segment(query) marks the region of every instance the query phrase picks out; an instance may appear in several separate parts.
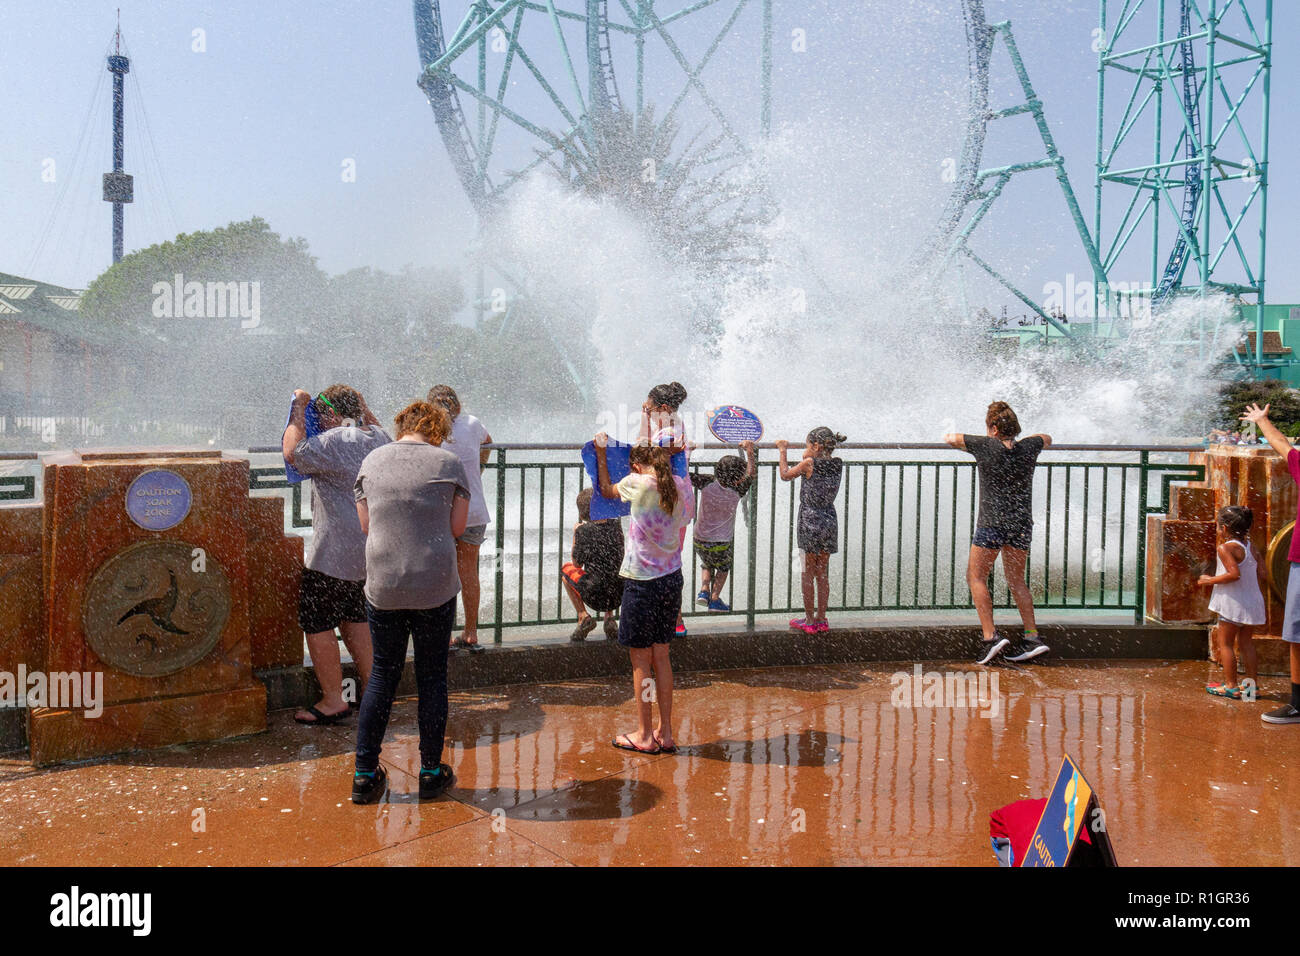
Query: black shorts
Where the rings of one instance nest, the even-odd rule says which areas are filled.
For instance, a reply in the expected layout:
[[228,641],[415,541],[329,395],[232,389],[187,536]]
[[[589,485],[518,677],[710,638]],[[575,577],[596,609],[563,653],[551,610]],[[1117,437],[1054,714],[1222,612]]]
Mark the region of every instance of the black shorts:
[[670,643],[675,634],[677,619],[680,612],[684,584],[683,573],[679,570],[670,574],[648,580],[626,579],[620,613],[618,642],[624,647],[644,649],[660,643]]
[[364,594],[364,581],[348,581],[335,578],[305,567],[301,579],[298,616],[300,628],[308,634],[330,631],[346,622],[365,623],[367,618]]
[[1032,526],[1025,528],[1007,528],[988,526],[976,528],[972,543],[974,546],[994,550],[999,550],[1003,547],[1009,547],[1020,550],[1029,550],[1032,542]]
[[594,610],[603,612],[617,610],[620,606],[624,590],[624,579],[618,576],[608,577],[598,574],[592,574],[572,562],[562,565],[562,574],[576,590],[586,606]]

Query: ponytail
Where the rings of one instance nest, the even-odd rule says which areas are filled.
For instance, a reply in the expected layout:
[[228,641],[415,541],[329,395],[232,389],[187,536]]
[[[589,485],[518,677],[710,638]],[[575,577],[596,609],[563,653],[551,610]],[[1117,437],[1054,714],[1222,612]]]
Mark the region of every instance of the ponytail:
[[671,468],[671,454],[669,449],[661,447],[654,447],[652,462],[654,466],[660,501],[660,505],[666,514],[672,515],[678,503],[678,491]]
[[671,515],[678,504],[679,496],[671,466],[671,449],[663,447],[644,445],[636,445],[630,450],[629,463],[637,465],[651,465],[654,469],[661,507],[664,512]]

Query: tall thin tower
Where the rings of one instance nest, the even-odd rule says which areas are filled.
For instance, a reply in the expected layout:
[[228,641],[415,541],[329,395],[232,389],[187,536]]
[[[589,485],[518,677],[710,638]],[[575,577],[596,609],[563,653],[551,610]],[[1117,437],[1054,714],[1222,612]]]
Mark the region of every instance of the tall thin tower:
[[113,171],[103,175],[103,200],[113,204],[112,228],[112,260],[115,265],[123,256],[124,232],[124,204],[133,202],[133,177],[124,171],[124,77],[130,67],[129,58],[121,55],[120,9],[118,15],[118,24],[114,39],[114,54],[107,57],[107,68],[113,75]]

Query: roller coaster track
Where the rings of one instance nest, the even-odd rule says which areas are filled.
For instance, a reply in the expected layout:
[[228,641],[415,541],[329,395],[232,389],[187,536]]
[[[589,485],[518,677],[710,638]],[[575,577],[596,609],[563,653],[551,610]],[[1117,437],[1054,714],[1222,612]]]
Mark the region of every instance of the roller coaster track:
[[[417,44],[422,72],[419,84],[432,108],[437,127],[455,171],[477,212],[487,214],[492,206],[493,188],[486,175],[486,159],[481,155],[465,118],[456,87],[445,79],[428,71],[428,67],[442,57],[447,49],[439,0],[412,0]],[[608,0],[588,0],[589,98],[589,110],[594,113],[605,113],[622,109],[613,60],[608,23]]]
[[487,184],[483,165],[466,122],[455,87],[427,71],[428,66],[437,61],[446,51],[439,0],[413,0],[415,31],[422,73],[419,84],[432,108],[437,126],[449,158],[471,202],[480,214],[487,212]]
[[976,198],[989,118],[989,67],[994,35],[985,18],[983,0],[961,0],[967,39],[969,84],[968,116],[960,161],[956,169],[956,178],[938,222],[927,238],[913,255],[906,269],[906,275],[929,277],[945,260],[954,235],[962,224],[967,206]]
[[593,73],[591,85],[591,96],[594,110],[610,111],[622,109],[613,62],[608,25],[608,0],[589,0],[590,11],[598,15],[593,19],[589,17],[586,28],[590,31],[595,29],[594,45],[598,52],[597,62],[593,64]]
[[[1201,164],[1194,161],[1201,149],[1200,104],[1200,86],[1197,82],[1192,41],[1185,40],[1180,45],[1182,68],[1183,102],[1186,125],[1182,133],[1186,163],[1185,167],[1181,227],[1160,281],[1152,299],[1152,308],[1159,308],[1167,302],[1181,285],[1188,261],[1189,238],[1196,235],[1199,202],[1203,186],[1203,170]],[[1181,0],[1180,38],[1188,37],[1192,34],[1190,0]]]

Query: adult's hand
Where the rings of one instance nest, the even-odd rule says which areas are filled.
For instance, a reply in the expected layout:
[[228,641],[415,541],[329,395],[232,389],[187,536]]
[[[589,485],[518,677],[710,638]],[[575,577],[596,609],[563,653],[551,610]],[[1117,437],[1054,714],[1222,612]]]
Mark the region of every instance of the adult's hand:
[[1258,424],[1267,419],[1271,404],[1267,404],[1260,408],[1257,403],[1252,403],[1247,408],[1241,417],[1241,421],[1246,421]]
[[1252,403],[1241,416],[1242,420],[1256,424],[1262,434],[1274,450],[1286,460],[1289,456],[1293,448],[1290,442],[1268,418],[1269,404],[1260,408],[1256,403]]

